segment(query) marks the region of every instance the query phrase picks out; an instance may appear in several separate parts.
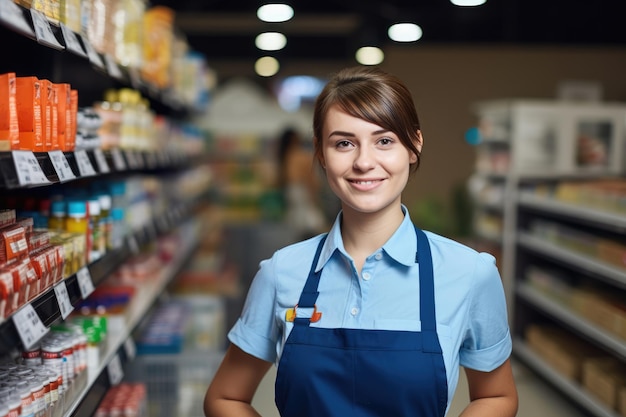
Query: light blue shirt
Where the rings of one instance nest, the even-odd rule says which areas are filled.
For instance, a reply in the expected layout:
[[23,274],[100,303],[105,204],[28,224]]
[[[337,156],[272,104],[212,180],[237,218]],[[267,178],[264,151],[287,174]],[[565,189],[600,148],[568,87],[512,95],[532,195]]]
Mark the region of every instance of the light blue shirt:
[[[405,216],[401,225],[387,242],[367,258],[359,276],[352,259],[343,246],[339,213],[324,245],[316,269],[323,269],[318,289],[317,309],[322,315],[319,321],[310,325],[328,328],[351,328],[419,331],[421,327],[419,309],[419,268],[415,260],[417,245],[416,234],[407,209],[403,206]],[[456,389],[460,366],[482,371],[490,371],[498,367],[511,355],[512,343],[509,331],[505,298],[501,280],[492,255],[478,252],[457,242],[427,231],[433,261],[437,331],[447,371],[448,389],[448,407]],[[294,323],[286,322],[286,312],[296,304],[308,275],[321,235],[277,250],[270,259],[261,262],[260,268],[251,285],[241,316],[228,334],[229,340],[246,352],[261,359],[278,364],[281,352]],[[297,309],[298,316],[311,316],[311,309]]]

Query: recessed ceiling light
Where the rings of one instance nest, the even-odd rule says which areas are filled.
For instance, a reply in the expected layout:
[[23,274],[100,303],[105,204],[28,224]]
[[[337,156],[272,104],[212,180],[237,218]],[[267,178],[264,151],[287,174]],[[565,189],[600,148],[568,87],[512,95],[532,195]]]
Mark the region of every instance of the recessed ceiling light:
[[384,53],[380,48],[368,46],[359,48],[356,53],[356,59],[360,64],[365,65],[377,65],[384,61]]
[[279,71],[280,65],[277,59],[269,56],[265,56],[258,59],[255,63],[255,72],[259,75],[265,77],[270,77],[274,75]]
[[286,4],[267,4],[258,8],[257,13],[257,17],[261,20],[267,22],[284,22],[290,20],[294,15],[294,11],[292,7]]
[[255,40],[255,44],[257,48],[262,50],[269,51],[275,51],[283,49],[285,46],[287,41],[286,37],[282,33],[276,32],[266,32],[258,35]]
[[389,27],[388,32],[389,38],[397,42],[414,42],[418,40],[422,37],[422,31],[421,27],[416,24],[412,23],[398,23]]
[[487,0],[450,0],[452,4],[456,5],[457,6],[467,7],[478,6],[485,4]]

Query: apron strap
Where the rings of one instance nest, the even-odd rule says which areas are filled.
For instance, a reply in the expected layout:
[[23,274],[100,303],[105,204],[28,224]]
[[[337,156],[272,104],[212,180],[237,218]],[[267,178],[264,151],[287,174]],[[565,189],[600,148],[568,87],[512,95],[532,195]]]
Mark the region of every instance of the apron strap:
[[[315,303],[319,294],[318,287],[319,282],[322,270],[315,272],[316,267],[324,244],[326,239],[327,235],[324,235],[318,245],[311,267],[308,277],[298,302],[298,308],[314,308]],[[294,323],[309,324],[310,322],[310,318],[295,318]]]
[[417,246],[416,261],[419,265],[420,305],[420,319],[422,332],[426,334],[431,334],[431,336],[423,338],[423,350],[440,354],[441,350],[436,331],[435,300],[434,287],[434,276],[432,260],[432,256],[428,239],[425,233],[420,229],[415,227],[417,238]]

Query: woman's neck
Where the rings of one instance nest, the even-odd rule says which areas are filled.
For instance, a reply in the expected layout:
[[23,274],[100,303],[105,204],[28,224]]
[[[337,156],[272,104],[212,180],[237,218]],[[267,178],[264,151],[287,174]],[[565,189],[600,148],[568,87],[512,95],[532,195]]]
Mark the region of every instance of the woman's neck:
[[376,213],[364,213],[355,211],[350,208],[344,208],[342,213],[341,226],[342,237],[345,250],[354,260],[358,271],[360,272],[366,258],[387,242],[403,221],[404,215],[400,205],[394,205]]

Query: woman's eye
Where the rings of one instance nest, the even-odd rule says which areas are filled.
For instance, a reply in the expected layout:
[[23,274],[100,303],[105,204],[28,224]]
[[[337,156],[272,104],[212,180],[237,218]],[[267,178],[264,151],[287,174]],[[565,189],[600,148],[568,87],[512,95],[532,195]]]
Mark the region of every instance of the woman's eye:
[[336,145],[337,148],[345,148],[351,146],[351,142],[346,140],[342,140],[337,142]]
[[385,138],[387,137],[379,139],[379,143],[382,145],[389,145],[394,142],[393,141],[391,138]]

